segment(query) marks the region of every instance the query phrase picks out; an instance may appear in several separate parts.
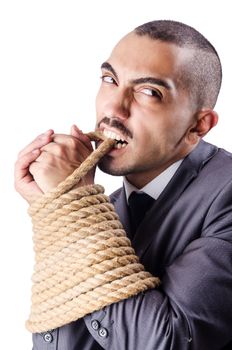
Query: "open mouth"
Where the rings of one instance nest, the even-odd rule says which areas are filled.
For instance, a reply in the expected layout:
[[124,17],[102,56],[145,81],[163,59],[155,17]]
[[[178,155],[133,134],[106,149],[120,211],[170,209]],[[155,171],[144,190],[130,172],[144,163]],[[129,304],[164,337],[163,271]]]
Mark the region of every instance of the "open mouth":
[[105,129],[103,131],[103,135],[107,137],[108,138],[110,138],[116,140],[116,142],[114,146],[114,148],[118,149],[125,148],[128,144],[128,143],[123,137],[116,133]]

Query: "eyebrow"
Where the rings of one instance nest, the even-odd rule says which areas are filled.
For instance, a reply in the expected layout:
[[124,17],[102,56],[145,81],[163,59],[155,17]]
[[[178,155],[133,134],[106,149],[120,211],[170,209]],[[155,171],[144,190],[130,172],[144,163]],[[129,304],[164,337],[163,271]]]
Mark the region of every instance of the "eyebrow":
[[109,71],[118,79],[117,73],[116,72],[112,66],[108,62],[104,62],[103,64],[102,62],[101,69],[105,69]]
[[[152,77],[148,77],[150,76],[146,77],[142,77],[131,81],[133,84],[137,84],[150,83],[154,85],[158,85],[163,87],[169,90],[171,89],[171,87],[165,80]],[[105,69],[109,71],[118,79],[117,73],[110,63],[106,62],[105,62],[101,64],[101,69]]]

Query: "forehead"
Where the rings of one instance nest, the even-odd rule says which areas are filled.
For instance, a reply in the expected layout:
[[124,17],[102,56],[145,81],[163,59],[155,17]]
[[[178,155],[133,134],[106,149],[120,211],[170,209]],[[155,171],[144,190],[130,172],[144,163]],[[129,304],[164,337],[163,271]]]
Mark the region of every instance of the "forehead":
[[119,41],[119,42],[114,48],[108,60],[107,60],[120,76],[120,73],[130,75],[128,78],[133,78],[145,75],[154,75],[155,77],[169,79],[175,81],[177,76],[180,74],[180,71],[190,54],[187,49],[181,48],[173,44],[151,39],[147,35],[139,36],[133,32],[131,32]]

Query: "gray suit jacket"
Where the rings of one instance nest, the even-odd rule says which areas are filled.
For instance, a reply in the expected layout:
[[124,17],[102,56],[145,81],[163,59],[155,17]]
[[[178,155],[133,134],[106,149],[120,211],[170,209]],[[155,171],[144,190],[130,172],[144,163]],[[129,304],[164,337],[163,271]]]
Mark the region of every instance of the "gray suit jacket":
[[[45,341],[46,334],[33,334],[34,350],[95,350],[99,349],[116,350],[209,350],[232,349],[232,154],[202,141],[197,147],[183,162],[163,192],[147,214],[134,236],[132,244],[143,265],[154,275],[160,277],[162,283],[159,289],[150,290],[137,296],[109,306],[82,319],[51,332],[52,342]],[[123,188],[117,191],[110,197],[129,237],[131,236],[127,205]]]

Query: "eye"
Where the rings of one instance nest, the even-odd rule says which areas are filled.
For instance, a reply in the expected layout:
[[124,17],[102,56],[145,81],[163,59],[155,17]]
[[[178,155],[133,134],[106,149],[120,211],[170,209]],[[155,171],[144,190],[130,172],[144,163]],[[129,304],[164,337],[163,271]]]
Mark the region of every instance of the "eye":
[[163,96],[162,96],[161,92],[155,89],[149,88],[144,88],[139,91],[143,93],[146,95],[153,97],[159,98],[161,100]]
[[104,75],[100,77],[102,81],[110,84],[114,84],[115,82],[115,81],[112,77],[107,75]]

